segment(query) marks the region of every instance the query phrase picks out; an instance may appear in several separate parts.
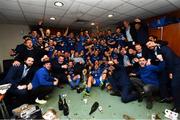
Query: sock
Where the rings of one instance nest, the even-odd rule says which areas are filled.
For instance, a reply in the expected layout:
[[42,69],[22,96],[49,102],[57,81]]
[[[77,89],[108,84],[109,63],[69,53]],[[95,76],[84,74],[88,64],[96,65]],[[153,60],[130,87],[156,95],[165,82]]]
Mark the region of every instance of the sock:
[[86,92],[90,93],[90,89],[92,89],[90,87],[86,87]]
[[100,80],[101,83],[100,86],[105,85],[106,85],[107,80]]
[[102,82],[105,84],[109,81],[106,79]]

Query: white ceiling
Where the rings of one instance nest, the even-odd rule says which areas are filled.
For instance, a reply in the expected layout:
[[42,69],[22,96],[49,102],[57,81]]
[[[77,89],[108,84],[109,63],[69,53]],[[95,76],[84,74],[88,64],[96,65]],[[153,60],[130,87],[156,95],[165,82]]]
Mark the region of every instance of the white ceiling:
[[[135,18],[135,17],[139,17],[143,19],[146,18],[166,13],[180,9],[180,0],[0,0],[0,23],[24,24],[32,25],[37,23],[38,20],[43,19],[46,26],[64,27],[68,26],[76,28],[89,27],[91,22],[95,22],[96,24],[100,24],[105,26],[108,25],[115,24],[122,20],[127,19],[131,20]],[[64,7],[58,7],[54,6],[54,1],[60,1],[64,3]],[[88,20],[89,22],[82,23],[74,22],[78,19]],[[109,13],[115,15],[111,18],[106,17]],[[54,21],[52,21],[48,18],[54,17],[57,19]]]

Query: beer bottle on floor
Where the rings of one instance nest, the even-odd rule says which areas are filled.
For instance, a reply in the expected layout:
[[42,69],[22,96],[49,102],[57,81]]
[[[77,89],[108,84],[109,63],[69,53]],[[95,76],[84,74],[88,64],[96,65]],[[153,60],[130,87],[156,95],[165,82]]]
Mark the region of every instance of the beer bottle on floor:
[[64,116],[68,116],[69,114],[69,108],[67,104],[66,99],[64,99],[63,112]]
[[58,102],[59,110],[63,110],[63,101],[61,97],[61,95],[59,95],[59,101]]

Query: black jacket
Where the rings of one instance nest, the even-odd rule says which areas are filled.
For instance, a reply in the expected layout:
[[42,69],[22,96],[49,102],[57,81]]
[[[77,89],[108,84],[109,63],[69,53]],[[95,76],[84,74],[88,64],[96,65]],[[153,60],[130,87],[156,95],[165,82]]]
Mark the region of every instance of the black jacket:
[[10,83],[14,86],[16,86],[24,84],[29,84],[27,83],[31,82],[32,79],[34,75],[35,71],[36,70],[32,67],[30,68],[27,74],[24,78],[21,78],[23,73],[24,68],[24,64],[23,64],[19,66],[12,66],[9,70],[5,78],[3,79],[2,84],[9,83]]

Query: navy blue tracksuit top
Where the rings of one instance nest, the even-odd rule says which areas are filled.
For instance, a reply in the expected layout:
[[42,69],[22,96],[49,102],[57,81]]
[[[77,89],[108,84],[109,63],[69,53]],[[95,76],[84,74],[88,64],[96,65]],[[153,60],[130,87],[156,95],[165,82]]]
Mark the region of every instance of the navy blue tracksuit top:
[[48,70],[44,67],[40,68],[35,74],[34,79],[33,77],[32,83],[33,89],[34,89],[40,86],[52,86],[53,84],[53,77],[51,77]]

